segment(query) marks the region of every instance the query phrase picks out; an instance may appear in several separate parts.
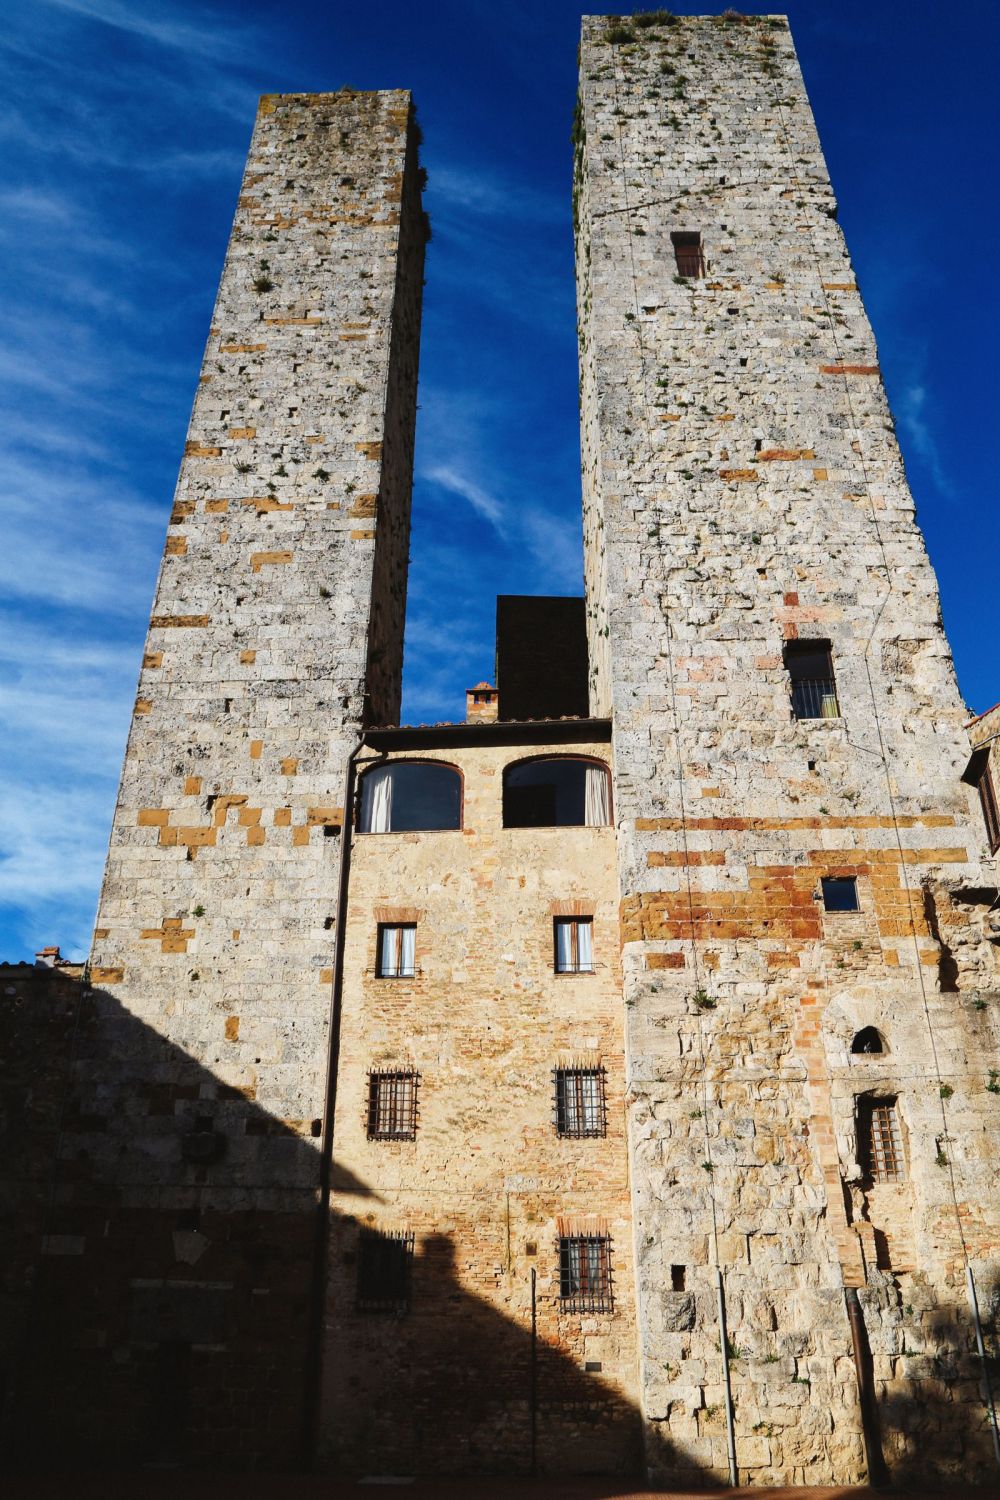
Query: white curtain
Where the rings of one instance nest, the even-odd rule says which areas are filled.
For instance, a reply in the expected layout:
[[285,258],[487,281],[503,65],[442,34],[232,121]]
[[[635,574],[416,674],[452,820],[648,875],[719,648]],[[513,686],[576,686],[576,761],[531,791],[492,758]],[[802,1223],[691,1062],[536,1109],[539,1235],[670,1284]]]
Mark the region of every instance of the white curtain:
[[583,1130],[596,1131],[601,1127],[601,1101],[599,1076],[595,1072],[583,1073],[580,1080],[581,1090],[582,1118],[579,1125]]
[[379,964],[379,974],[386,977],[395,977],[398,972],[398,941],[399,929],[392,926],[384,926],[381,930],[381,950]]
[[382,833],[391,831],[392,780],[392,767],[382,767],[367,772],[362,781],[361,808],[361,832]]
[[578,965],[581,970],[589,970],[593,968],[592,938],[592,924],[588,921],[577,922],[578,954]]
[[585,793],[585,826],[603,826],[610,823],[609,778],[605,768],[591,765],[586,768]]
[[574,924],[569,920],[556,920],[556,966],[558,972],[573,971],[572,932]]
[[401,931],[400,956],[400,966],[399,971],[401,976],[413,976],[415,972],[415,939],[416,931],[415,926],[404,926]]

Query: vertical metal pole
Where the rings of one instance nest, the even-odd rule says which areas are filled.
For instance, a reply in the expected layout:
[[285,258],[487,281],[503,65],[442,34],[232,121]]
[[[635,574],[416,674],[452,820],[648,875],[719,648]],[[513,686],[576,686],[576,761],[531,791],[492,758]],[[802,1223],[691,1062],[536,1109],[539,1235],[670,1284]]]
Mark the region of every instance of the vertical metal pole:
[[967,1265],[966,1270],[968,1292],[975,1330],[977,1349],[982,1364],[983,1380],[985,1388],[987,1405],[991,1422],[994,1453],[999,1468],[1000,1466],[1000,1434],[998,1430],[997,1414],[990,1380],[988,1360],[983,1337],[973,1272],[971,1266]]
[[723,1280],[720,1268],[717,1264],[714,1268],[717,1293],[719,1330],[726,1408],[727,1441],[730,1483],[734,1488],[738,1486],[738,1473],[736,1456],[733,1406],[729,1366],[728,1341]]
[[855,1287],[846,1287],[845,1295],[851,1331],[866,1453],[869,1482],[873,1487],[884,1487],[890,1482],[882,1451],[879,1422],[870,1366],[871,1360],[870,1348],[860,1302]]
[[537,1315],[536,1292],[536,1270],[533,1266],[531,1270],[531,1348],[530,1371],[530,1411],[531,1457],[530,1472],[533,1477],[537,1474]]

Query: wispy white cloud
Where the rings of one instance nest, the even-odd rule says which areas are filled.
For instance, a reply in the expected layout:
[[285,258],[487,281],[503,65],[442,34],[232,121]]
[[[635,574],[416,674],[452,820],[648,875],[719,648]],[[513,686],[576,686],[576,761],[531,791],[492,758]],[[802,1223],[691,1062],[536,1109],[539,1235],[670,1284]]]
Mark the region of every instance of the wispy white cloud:
[[440,204],[450,210],[454,208],[464,215],[472,214],[498,218],[521,227],[527,222],[549,225],[561,225],[567,222],[568,210],[565,194],[544,192],[527,186],[495,171],[435,164],[429,186],[429,200],[433,206]]
[[955,498],[955,487],[945,468],[936,434],[927,415],[927,390],[923,384],[912,384],[904,389],[896,404],[899,420],[916,453],[925,464],[935,484],[941,493],[951,499]]
[[184,51],[215,53],[222,42],[228,40],[237,45],[239,29],[220,26],[216,28],[195,24],[181,16],[176,16],[119,3],[115,0],[44,0],[51,9],[64,11],[114,29],[127,32],[163,46]]
[[445,489],[467,501],[475,512],[495,527],[503,535],[502,523],[505,510],[497,498],[489,493],[476,481],[453,466],[439,464],[429,466],[422,471],[422,478]]

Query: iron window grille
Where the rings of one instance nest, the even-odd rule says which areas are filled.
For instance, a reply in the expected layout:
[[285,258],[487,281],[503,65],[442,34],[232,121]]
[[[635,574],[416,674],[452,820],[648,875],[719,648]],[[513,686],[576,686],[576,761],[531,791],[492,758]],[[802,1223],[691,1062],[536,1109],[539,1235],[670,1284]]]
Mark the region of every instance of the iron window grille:
[[363,1229],[360,1236],[358,1251],[356,1303],[359,1312],[404,1314],[409,1309],[412,1261],[414,1252],[414,1236],[412,1232]]
[[895,1099],[863,1100],[859,1107],[859,1155],[873,1182],[901,1182],[904,1178],[904,1164],[901,1134],[897,1107]]
[[556,973],[594,973],[592,930],[592,918],[588,917],[554,918],[554,965]]
[[791,704],[793,717],[798,720],[839,718],[841,714],[833,666],[831,649],[829,641],[798,641],[786,643],[784,650],[784,664],[791,680]]
[[553,1070],[555,1090],[555,1110],[557,1133],[560,1137],[581,1138],[602,1137],[606,1135],[606,1115],[605,1070],[601,1066],[581,1068],[557,1068]]
[[416,1137],[418,1074],[415,1070],[381,1069],[369,1071],[368,1087],[367,1135],[370,1140],[412,1140]]
[[671,235],[678,275],[685,278],[702,278],[705,274],[704,256],[700,232],[696,231],[690,232],[675,232]]
[[559,1243],[560,1307],[563,1312],[613,1312],[613,1297],[610,1236],[605,1234],[560,1235]]
[[411,978],[415,976],[415,945],[416,923],[392,925],[379,923],[377,931],[377,949],[376,978]]

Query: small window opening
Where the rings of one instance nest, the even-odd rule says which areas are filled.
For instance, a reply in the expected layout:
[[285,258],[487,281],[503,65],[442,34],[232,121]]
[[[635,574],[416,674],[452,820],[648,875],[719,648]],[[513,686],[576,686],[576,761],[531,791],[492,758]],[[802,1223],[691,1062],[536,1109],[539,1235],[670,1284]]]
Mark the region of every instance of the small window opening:
[[461,828],[461,777],[453,767],[430,762],[413,761],[377,766],[367,771],[362,778],[359,817],[359,831],[365,833],[385,833],[405,831],[430,831]]
[[416,923],[398,924],[378,924],[377,935],[377,955],[376,978],[409,978],[415,976],[415,945]]
[[962,779],[976,788],[979,796],[991,854],[997,852],[1000,847],[1000,810],[990,768],[988,747],[982,747],[973,754],[968,767]]
[[860,908],[856,877],[823,877],[821,881],[823,903],[826,911],[839,913],[858,912]]
[[559,1238],[560,1301],[562,1312],[609,1312],[613,1310],[613,1298],[611,1268],[611,1239],[607,1234],[590,1235],[564,1235]]
[[575,1138],[602,1137],[606,1135],[606,1114],[605,1073],[602,1067],[589,1068],[558,1068],[554,1070],[556,1119],[558,1136]]
[[673,1291],[678,1292],[684,1291],[686,1286],[686,1269],[684,1265],[671,1265],[671,1286]]
[[413,1070],[379,1069],[369,1072],[367,1135],[370,1140],[414,1140],[416,1135],[418,1073]]
[[685,231],[671,233],[678,275],[687,278],[701,278],[705,275],[703,249],[700,231]]
[[904,1164],[897,1102],[895,1098],[866,1098],[858,1101],[858,1154],[859,1164],[873,1182],[903,1181],[904,1176]]
[[360,1236],[357,1266],[357,1309],[363,1312],[391,1312],[402,1314],[408,1310],[410,1297],[410,1276],[414,1247],[414,1235],[408,1232],[388,1232],[363,1229]]
[[503,824],[509,828],[567,826],[604,826],[610,823],[610,779],[606,765],[568,757],[554,757],[516,763],[505,770],[503,788]]
[[554,918],[554,964],[556,973],[594,973],[592,933],[592,918],[588,917]]
[[851,1046],[851,1053],[855,1055],[882,1055],[886,1049],[881,1035],[875,1027],[868,1026],[860,1030],[853,1039]]
[[830,643],[821,641],[787,641],[784,648],[784,664],[791,680],[791,700],[793,717],[798,720],[838,718],[840,714]]

